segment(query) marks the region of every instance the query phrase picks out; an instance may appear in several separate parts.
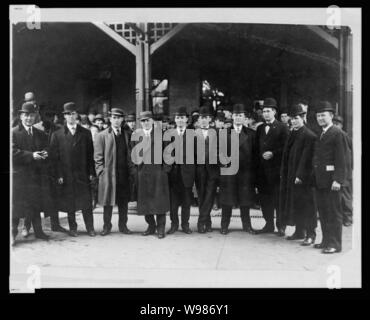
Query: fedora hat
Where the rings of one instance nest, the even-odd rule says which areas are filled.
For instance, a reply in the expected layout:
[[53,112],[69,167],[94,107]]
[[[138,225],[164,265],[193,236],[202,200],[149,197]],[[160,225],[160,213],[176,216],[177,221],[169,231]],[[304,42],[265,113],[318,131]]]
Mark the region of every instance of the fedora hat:
[[[306,114],[306,111],[301,104],[294,104],[291,108],[289,112],[289,116],[294,117],[298,115]],[[284,109],[282,113],[286,113],[286,112]]]
[[134,113],[130,113],[132,114],[128,114],[125,119],[126,122],[132,122],[136,121],[136,114]]
[[30,102],[25,102],[24,104],[23,102],[21,109],[19,110],[18,111],[19,114],[24,113],[35,113],[37,112],[37,108],[35,104],[36,103]]
[[109,115],[114,115],[122,117],[124,117],[124,111],[120,108],[112,108],[109,112],[108,111]]
[[74,102],[68,102],[63,105],[63,112],[62,112],[63,114],[68,113],[76,112],[77,111],[76,106]]
[[320,101],[317,106],[316,109],[316,113],[318,113],[328,111],[335,113],[335,111],[330,102],[326,101]]
[[267,107],[269,108],[273,108],[277,110],[278,109],[276,100],[273,98],[267,98],[264,100],[263,107],[263,108]]
[[143,111],[141,112],[140,112],[139,116],[139,120],[141,121],[147,119],[153,119],[153,113],[150,111]]

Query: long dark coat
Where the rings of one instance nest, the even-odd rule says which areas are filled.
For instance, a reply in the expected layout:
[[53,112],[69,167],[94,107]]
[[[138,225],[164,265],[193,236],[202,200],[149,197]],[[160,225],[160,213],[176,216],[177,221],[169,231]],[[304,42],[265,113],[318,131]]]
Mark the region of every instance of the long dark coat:
[[12,129],[12,148],[13,180],[12,208],[13,218],[33,217],[31,215],[42,210],[42,204],[43,194],[41,186],[42,176],[45,169],[45,160],[34,160],[33,156],[33,152],[38,151],[47,150],[47,136],[41,131],[33,127],[33,137],[29,136],[22,124],[20,124]]
[[[116,204],[116,192],[117,194],[116,185],[117,181],[116,180],[117,173],[116,172],[116,143],[113,129],[110,127],[97,135],[94,144],[94,156],[96,173],[99,180],[98,203],[103,206],[112,206]],[[125,142],[127,159],[125,164],[127,167],[127,188],[123,189],[123,194],[118,195],[118,196],[128,200],[130,195],[129,173],[132,173],[133,169],[135,171],[134,165],[131,160],[130,138],[129,133],[125,130],[121,130]]]
[[[257,180],[258,188],[260,193],[269,193],[274,187],[280,183],[280,169],[283,150],[289,131],[287,126],[275,119],[269,130],[268,134],[265,133],[266,122],[257,127],[257,136],[256,134],[258,151],[258,176]],[[271,151],[273,153],[273,157],[268,160],[263,159],[262,154],[267,151]]]
[[[234,175],[220,175],[220,203],[223,205],[232,206],[237,205],[250,207],[255,201],[255,180],[256,174],[257,152],[256,146],[255,131],[244,126],[239,136],[239,171]],[[228,153],[230,156],[231,136],[231,128],[228,131]]]
[[[137,187],[138,192],[137,194],[138,198],[137,202],[138,214],[139,215],[166,214],[170,209],[170,203],[168,173],[172,167],[164,163],[160,164],[154,164],[154,132],[155,128],[152,129],[151,136],[151,143],[145,144],[142,155],[144,159],[150,156],[152,160],[151,164],[140,163],[137,167]],[[144,139],[140,138],[138,142],[132,142],[134,148]],[[142,129],[138,129],[137,132],[141,132]],[[165,145],[162,144],[164,150]]]
[[80,210],[90,209],[92,205],[91,192],[91,188],[89,176],[95,176],[95,172],[93,154],[93,145],[91,132],[77,124],[76,134],[72,136],[67,126],[65,126],[52,134],[50,149],[54,163],[54,167],[56,171],[55,176],[64,178],[64,183],[58,186],[58,207],[59,211],[68,212],[74,212]]
[[[316,135],[309,129],[305,125],[297,131],[293,130],[289,133],[289,136],[285,144],[282,159],[280,189],[280,210],[284,224],[289,225],[296,225],[298,215],[306,217],[315,215],[314,195],[312,185],[312,165],[313,151]],[[303,182],[299,185],[294,183],[297,177]]]

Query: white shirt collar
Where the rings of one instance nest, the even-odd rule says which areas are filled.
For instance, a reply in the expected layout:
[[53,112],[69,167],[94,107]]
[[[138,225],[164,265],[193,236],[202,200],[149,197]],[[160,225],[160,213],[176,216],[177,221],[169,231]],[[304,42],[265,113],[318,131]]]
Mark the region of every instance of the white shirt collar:
[[30,127],[25,125],[22,123],[23,126],[28,133],[29,129],[31,129],[31,133],[33,133],[33,129],[31,125]]
[[323,128],[323,132],[326,133],[328,129],[332,127],[333,126],[333,122],[332,124],[325,128]]
[[148,130],[144,129],[143,130],[145,135],[150,135],[151,134],[152,128]]
[[176,129],[179,135],[182,133],[184,133],[186,129],[186,127],[181,129],[179,128],[181,127],[177,127]]
[[274,118],[273,120],[268,122],[266,120],[266,124],[273,124],[275,120]]
[[236,124],[233,125],[234,129],[238,132],[242,132],[241,131],[243,127],[243,125],[234,125]]
[[76,130],[77,126],[77,124],[71,125],[70,126],[67,122],[67,126],[70,131],[72,128]]
[[115,134],[119,133],[117,132],[122,132],[121,128],[117,128],[119,129],[113,127],[112,125],[112,128]]

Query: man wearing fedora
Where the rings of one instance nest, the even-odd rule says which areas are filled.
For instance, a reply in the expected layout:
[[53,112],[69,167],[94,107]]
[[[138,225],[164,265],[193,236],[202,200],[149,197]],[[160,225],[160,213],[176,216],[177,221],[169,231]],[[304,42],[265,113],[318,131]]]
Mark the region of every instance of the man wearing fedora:
[[292,235],[287,237],[287,240],[304,240],[300,245],[308,246],[314,243],[316,236],[317,219],[313,187],[312,182],[312,167],[313,149],[316,136],[313,132],[304,125],[304,117],[306,112],[300,104],[294,104],[289,113],[292,125],[292,129],[285,144],[282,157],[280,191],[280,210],[282,218],[282,225],[288,225],[295,226],[295,231]]
[[188,115],[186,107],[179,107],[174,116],[176,127],[175,132],[177,136],[176,140],[179,144],[178,150],[182,150],[179,155],[175,155],[175,161],[171,167],[171,171],[169,173],[170,201],[170,211],[171,227],[167,234],[171,234],[177,231],[179,227],[178,209],[181,205],[181,227],[183,232],[187,234],[193,233],[189,226],[190,210],[192,199],[192,189],[195,179],[195,164],[186,164],[186,142],[189,137],[186,136],[187,131]]
[[240,213],[243,231],[254,233],[251,223],[250,214],[250,207],[254,205],[255,199],[255,175],[257,160],[257,153],[255,131],[244,126],[247,111],[245,104],[235,104],[233,107],[232,119],[233,117],[233,127],[227,130],[227,140],[228,154],[231,154],[231,138],[232,140],[231,130],[235,130],[238,138],[239,156],[239,168],[236,174],[230,175],[220,175],[220,202],[222,207],[221,230],[221,234],[227,235],[233,206],[240,206]]
[[[165,231],[166,215],[170,210],[168,175],[171,167],[163,161],[163,153],[160,153],[161,164],[155,163],[155,148],[163,147],[162,136],[163,133],[160,127],[154,128],[154,123],[152,111],[142,111],[139,118],[142,128],[135,131],[131,137],[131,141],[133,149],[132,153],[132,157],[137,169],[137,201],[138,215],[144,215],[148,226],[147,230],[143,234],[144,237],[155,233],[157,229],[159,239],[165,238]],[[155,137],[160,137],[155,142]]]
[[342,232],[343,210],[341,203],[342,193],[343,187],[348,185],[348,162],[350,153],[344,132],[332,124],[335,111],[329,101],[322,101],[318,103],[316,111],[317,121],[322,129],[320,136],[316,140],[314,150],[313,165],[316,189],[316,195],[321,227],[323,236],[321,244],[315,244],[315,248],[322,249],[322,253],[329,254],[342,251]]
[[100,235],[104,236],[110,233],[112,228],[111,218],[112,218],[113,207],[116,203],[118,207],[119,220],[118,223],[119,231],[125,234],[131,233],[127,226],[128,216],[128,203],[130,195],[130,185],[128,184],[129,176],[136,173],[134,166],[131,160],[130,135],[127,130],[123,130],[122,124],[124,117],[124,111],[120,108],[113,108],[110,112],[110,117],[111,127],[99,133],[94,142],[94,155],[96,174],[99,179],[98,196],[98,203],[104,207],[103,217],[104,221],[103,230]]
[[18,233],[18,227],[20,218],[30,218],[35,232],[35,237],[46,240],[49,238],[42,230],[41,219],[40,213],[42,209],[42,176],[45,169],[45,162],[49,155],[47,149],[47,137],[42,131],[32,127],[35,122],[37,110],[33,102],[25,102],[19,111],[21,123],[16,127],[12,129],[12,151],[13,173],[12,225],[13,244]]
[[90,131],[76,124],[77,114],[75,102],[64,103],[63,112],[66,122],[64,127],[52,134],[50,146],[58,183],[58,190],[59,210],[68,213],[68,220],[70,231],[70,235],[75,237],[78,236],[75,212],[81,209],[87,231],[90,236],[95,236],[93,221],[91,190],[91,182],[94,180],[95,174],[92,137]]
[[[213,107],[205,105],[200,108],[199,119],[200,129],[196,130],[196,142],[195,146],[196,162],[196,171],[195,182],[198,194],[199,216],[197,226],[199,233],[213,232],[212,231],[211,211],[213,207],[219,178],[220,168],[217,160],[218,152],[217,132],[216,129],[210,128],[210,123],[213,119]],[[201,154],[198,153],[198,144],[201,143],[204,147]],[[212,161],[212,154],[216,156],[216,162]],[[204,161],[201,160],[204,154]]]
[[279,236],[284,236],[285,232],[284,227],[281,223],[281,219],[279,207],[280,168],[283,148],[289,132],[287,126],[276,120],[275,117],[278,110],[277,104],[275,98],[265,98],[263,106],[262,114],[265,122],[257,128],[258,165],[258,173],[257,184],[262,211],[266,224],[262,229],[257,231],[257,233],[274,233],[274,212],[276,209],[276,225]]

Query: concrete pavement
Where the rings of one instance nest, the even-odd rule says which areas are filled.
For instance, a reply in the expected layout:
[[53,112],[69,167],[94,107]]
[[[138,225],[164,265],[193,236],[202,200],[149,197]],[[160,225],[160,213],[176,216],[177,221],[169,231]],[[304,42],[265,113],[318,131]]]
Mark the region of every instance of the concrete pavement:
[[[338,265],[340,272],[340,287],[360,285],[358,274],[358,250],[352,250],[352,227],[343,227],[343,252],[331,255],[325,255],[312,247],[301,247],[298,241],[288,241],[273,234],[253,235],[241,231],[241,223],[238,210],[234,210],[229,235],[220,235],[220,212],[212,211],[214,232],[203,234],[193,232],[190,236],[180,231],[161,240],[154,236],[145,237],[140,234],[147,228],[143,217],[129,214],[128,227],[134,232],[131,236],[118,233],[118,215],[114,213],[112,234],[103,237],[98,234],[93,238],[86,234],[81,213],[76,214],[80,235],[76,238],[60,233],[50,231],[49,219],[43,219],[45,232],[52,236],[48,242],[36,239],[32,233],[26,240],[18,235],[16,247],[11,248],[11,260],[10,291],[15,292],[29,291],[30,277],[39,275],[40,286],[44,288],[57,287],[125,287],[287,287],[325,287],[331,283],[331,276]],[[264,224],[260,211],[252,210],[252,224],[255,229],[261,229]],[[99,233],[102,228],[102,207],[94,210],[95,230]],[[190,226],[195,232],[197,220],[197,208],[192,208]],[[64,214],[60,224],[67,228],[67,220]],[[317,228],[317,242],[321,241],[320,228]],[[293,234],[294,228],[288,226],[287,235]],[[171,225],[167,216],[166,230]]]

